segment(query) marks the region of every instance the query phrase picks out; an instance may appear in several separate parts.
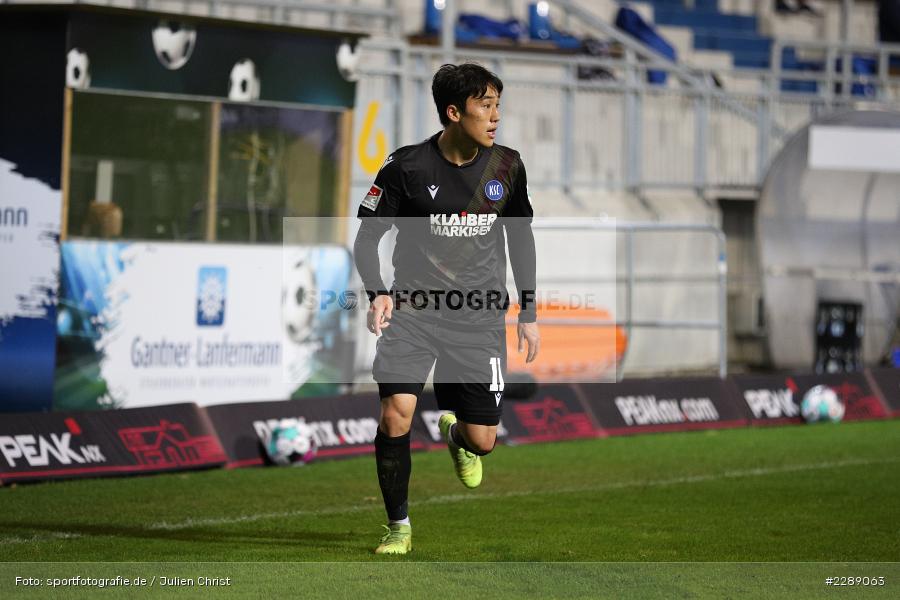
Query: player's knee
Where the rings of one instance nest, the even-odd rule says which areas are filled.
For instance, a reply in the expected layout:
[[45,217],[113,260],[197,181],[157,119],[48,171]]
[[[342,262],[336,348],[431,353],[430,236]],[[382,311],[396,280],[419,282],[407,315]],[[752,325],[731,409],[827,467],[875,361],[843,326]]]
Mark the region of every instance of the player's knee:
[[379,425],[382,432],[391,437],[395,437],[406,434],[410,430],[413,415],[412,411],[408,411],[401,407],[395,406],[389,403],[384,404]]
[[483,456],[492,452],[496,444],[496,438],[488,439],[483,437],[482,439],[470,441],[472,449],[476,454]]
[[395,437],[404,435],[411,430],[411,420],[398,413],[390,412],[386,412],[382,417],[379,426],[382,432],[391,437]]
[[382,431],[392,437],[399,435],[403,435],[409,430],[412,425],[412,419],[416,409],[416,400],[415,396],[408,396],[405,394],[398,394],[393,396],[389,396],[381,400],[381,419],[378,424],[380,425]]
[[496,432],[492,428],[479,425],[473,425],[465,423],[460,423],[460,433],[468,446],[468,450],[482,456],[492,452],[496,444]]

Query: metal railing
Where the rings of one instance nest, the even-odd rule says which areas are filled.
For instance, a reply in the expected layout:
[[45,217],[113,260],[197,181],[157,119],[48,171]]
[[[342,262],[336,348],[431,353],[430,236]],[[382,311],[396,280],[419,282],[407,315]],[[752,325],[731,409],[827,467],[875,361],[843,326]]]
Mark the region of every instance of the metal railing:
[[[374,29],[382,33],[401,35],[402,31],[395,0],[368,0],[368,3],[351,0],[329,2],[325,0],[122,0],[71,0],[60,2],[56,1],[61,4],[81,4],[181,13],[196,17],[206,16],[287,25],[319,27],[369,33]],[[0,4],[30,4],[29,0],[0,0]],[[311,16],[321,17],[310,22],[305,21]]]
[[[464,49],[453,52],[453,61],[473,60],[489,66],[503,77],[512,108],[505,111],[523,121],[549,120],[555,139],[554,168],[534,178],[534,188],[549,187],[571,192],[576,187],[640,191],[657,188],[685,188],[704,193],[711,189],[758,187],[773,152],[786,140],[788,132],[809,120],[815,100],[800,105],[807,113],[787,124],[762,108],[780,103],[774,99],[767,101],[762,94],[734,94],[708,86],[662,87],[645,83],[648,70],[676,73],[676,67],[640,61],[629,55],[619,59],[578,56],[536,55],[513,51]],[[393,121],[395,147],[427,138],[437,120],[425,117],[433,111],[429,85],[436,67],[447,57],[441,47],[410,46],[390,40],[370,39],[360,44],[363,52],[393,53],[397,62],[362,68],[362,79],[393,78],[393,89],[406,91],[401,105],[414,116],[409,120],[398,114]],[[545,153],[538,160],[536,147],[545,141],[521,134],[504,138],[504,143],[519,148],[528,165],[547,164]],[[615,79],[596,81],[578,79],[579,67],[603,68],[614,74]],[[589,154],[612,154],[606,164],[583,164]],[[358,106],[379,98],[377,93],[370,99],[361,91]],[[621,145],[608,153],[609,139]],[[736,163],[726,170],[721,163],[729,159]],[[547,96],[542,107],[538,95]],[[668,129],[669,137],[659,141]]]
[[[536,218],[532,225],[539,257],[556,257],[566,264],[547,265],[538,260],[537,301],[560,310],[555,318],[550,311],[539,313],[539,326],[621,328],[626,342],[615,369],[616,380],[621,380],[626,373],[658,373],[667,368],[703,372],[714,370],[720,378],[727,376],[727,280],[725,236],[719,228],[710,225],[669,223],[633,223],[595,218]],[[715,338],[715,353],[710,347],[690,348],[693,355],[686,366],[671,356],[671,350],[648,352],[648,343],[637,339],[643,330],[674,332],[706,332]],[[689,235],[694,243],[699,242],[697,260],[683,261],[660,273],[657,261],[647,261],[648,249],[666,252],[666,247],[659,242],[666,234]],[[357,359],[357,381],[371,381],[370,365],[375,353],[374,337],[362,328],[358,339],[360,353]],[[590,247],[595,251],[590,255],[579,255],[586,268],[562,255],[551,236],[555,233],[564,234],[569,244],[567,252]],[[610,314],[609,318],[569,312],[565,300],[576,295],[583,307]],[[389,265],[395,238],[389,235],[379,254]],[[612,235],[612,240],[578,239],[578,234]],[[679,336],[679,351],[683,356],[688,350]],[[551,349],[545,340],[543,347],[546,355]],[[700,302],[683,302],[687,296]],[[561,299],[562,305],[556,304],[552,298]],[[595,373],[596,378],[604,378],[604,373]],[[510,313],[508,324],[516,321]],[[389,270],[385,281],[392,279]],[[610,261],[604,268],[601,261]]]
[[[458,48],[451,27],[445,27],[441,46],[410,45],[404,38],[401,14],[396,0],[358,0],[331,3],[317,0],[181,0],[183,12],[298,25],[364,30],[374,37],[361,41],[360,90],[357,107],[364,107],[373,100],[392,100],[388,145],[394,147],[418,141],[430,133],[426,115],[432,111],[428,82],[440,61],[478,60],[500,73],[513,94],[505,112],[524,121],[541,121],[547,138],[520,131],[518,138],[503,128],[504,142],[520,149],[531,170],[539,166],[532,187],[557,188],[570,194],[577,189],[624,189],[639,195],[656,188],[691,189],[704,196],[757,194],[771,159],[792,133],[813,118],[859,105],[893,108],[900,106],[900,77],[890,75],[891,56],[900,56],[900,45],[869,45],[775,39],[771,52],[771,68],[698,70],[669,60],[571,0],[549,0],[570,20],[576,20],[596,37],[611,40],[621,48],[621,56],[604,58],[524,52]],[[822,72],[785,70],[783,48],[824,56]],[[876,58],[876,74],[853,74],[853,56],[862,54]],[[134,7],[176,11],[177,4],[155,0],[133,0]],[[605,69],[611,78],[600,80],[579,79],[579,67]],[[815,91],[783,91],[784,81],[815,82]],[[647,84],[648,71],[661,71],[669,76],[666,85]],[[853,95],[855,85],[871,93],[863,97]],[[353,182],[364,186],[366,177],[357,172]],[[457,8],[455,0],[447,0],[450,17]],[[254,8],[253,16],[236,10],[241,6]],[[303,20],[304,15],[319,15],[320,20]],[[113,0],[91,0],[97,4],[110,4]],[[720,89],[713,82],[713,75],[724,84]]]
[[[553,231],[577,232],[604,231],[624,236],[623,274],[617,273],[611,277],[596,276],[588,274],[578,280],[578,284],[624,285],[623,314],[616,313],[615,319],[540,319],[542,324],[569,326],[615,326],[624,328],[626,343],[623,355],[617,363],[616,380],[622,379],[634,329],[702,330],[715,332],[717,349],[716,363],[718,375],[725,378],[727,371],[727,281],[726,239],[721,229],[710,225],[669,223],[643,223],[611,222],[599,219],[538,219],[533,224],[536,236],[536,243],[540,245],[540,232]],[[649,276],[637,275],[635,261],[635,236],[641,233],[689,233],[710,236],[715,240],[716,255],[712,262],[713,272],[688,275],[673,273]],[[716,307],[714,319],[691,319],[635,318],[635,285],[653,284],[662,285],[673,283],[693,286],[707,284],[715,284],[714,303]],[[540,276],[538,283],[539,288],[552,287],[568,280],[555,277]]]
[[[532,52],[462,48],[444,43],[440,46],[414,46],[389,38],[366,39],[361,46],[366,53],[391,53],[396,60],[362,68],[363,79],[394,78],[392,89],[404,91],[392,121],[394,146],[414,143],[432,133],[437,121],[426,117],[432,110],[429,83],[436,67],[443,61],[475,60],[488,66],[502,76],[511,101],[506,112],[523,122],[549,122],[554,149],[536,135],[511,135],[502,126],[503,142],[520,149],[531,174],[537,164],[536,177],[530,177],[532,188],[556,188],[568,193],[588,189],[623,189],[639,195],[654,189],[690,189],[707,198],[725,195],[756,196],[773,157],[793,132],[817,117],[860,105],[897,108],[900,97],[900,78],[889,76],[889,59],[900,47],[780,40],[773,42],[771,69],[733,69],[697,70],[672,62],[568,0],[552,0],[569,16],[590,27],[597,36],[617,42],[622,47],[622,56],[602,58],[579,55],[536,54]],[[782,70],[782,48],[826,48],[828,68],[820,72]],[[852,74],[852,53],[871,52],[878,56],[878,77]],[[818,81],[815,92],[782,90],[783,81]],[[604,80],[579,79],[579,68],[605,69],[612,77]],[[669,76],[666,85],[647,84],[648,71],[661,71]],[[863,99],[852,94],[854,84],[865,84],[876,91]],[[837,57],[845,58],[837,73]],[[370,99],[361,93],[360,106]],[[399,113],[404,110],[413,114],[412,119]],[[717,88],[714,77],[724,85]]]
[[[900,72],[900,44],[869,44],[783,39],[774,39],[771,50],[770,59],[771,68],[765,75],[771,84],[784,80],[807,81],[822,85],[816,91],[827,103],[839,99],[852,99],[854,84],[864,86],[871,96],[864,98],[897,106],[900,95],[900,76],[890,75],[890,64],[893,59]],[[822,71],[799,71],[785,68],[783,52],[787,49],[792,49],[808,61],[820,61]],[[876,67],[874,74],[854,73],[854,58],[874,59]]]

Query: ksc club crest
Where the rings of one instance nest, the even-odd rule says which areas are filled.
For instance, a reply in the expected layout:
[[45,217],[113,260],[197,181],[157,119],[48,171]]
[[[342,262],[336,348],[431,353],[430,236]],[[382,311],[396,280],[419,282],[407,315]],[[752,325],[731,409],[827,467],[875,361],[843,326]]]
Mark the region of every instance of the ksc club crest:
[[504,191],[503,185],[497,180],[490,180],[485,186],[484,191],[487,198],[493,202],[497,202],[503,197]]

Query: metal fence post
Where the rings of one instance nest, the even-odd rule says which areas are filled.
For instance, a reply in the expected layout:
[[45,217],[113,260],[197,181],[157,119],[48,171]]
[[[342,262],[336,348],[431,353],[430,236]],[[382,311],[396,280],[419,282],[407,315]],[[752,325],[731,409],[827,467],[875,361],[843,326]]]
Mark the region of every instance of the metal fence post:
[[829,46],[826,50],[825,68],[826,76],[826,86],[825,95],[827,102],[828,109],[832,111],[834,104],[834,87],[835,83],[834,79],[835,71],[835,64],[837,55],[833,46]]
[[720,229],[716,234],[718,249],[718,313],[717,318],[718,322],[719,370],[719,378],[725,378],[727,374],[727,254],[726,236]]
[[444,63],[451,63],[455,62],[455,48],[456,44],[455,33],[455,28],[457,17],[457,0],[445,0],[445,7],[442,14],[441,45]]
[[626,48],[625,53],[625,76],[624,111],[623,154],[625,158],[624,172],[625,184],[626,189],[633,192],[640,186],[641,172],[641,155],[640,148],[642,135],[640,130],[641,108],[637,77],[636,56],[633,50]]
[[783,56],[783,47],[781,41],[775,39],[772,44],[770,58],[770,71],[760,77],[760,82],[762,88],[758,113],[757,132],[758,145],[757,158],[757,183],[761,186],[765,176],[770,158],[773,133],[774,117],[774,105],[775,99],[781,88],[781,76]]
[[763,94],[760,99],[758,110],[757,135],[757,170],[756,177],[757,183],[761,186],[765,177],[771,150],[773,108],[775,89],[778,84],[777,75],[768,75],[760,80],[763,87]]
[[851,94],[852,62],[853,56],[849,46],[844,46],[842,50],[842,68],[841,73],[842,85],[841,96],[846,99],[850,98]]
[[577,76],[576,72],[577,66],[570,65],[565,68],[565,75],[566,81],[563,90],[562,117],[563,121],[561,147],[561,176],[564,192],[570,195],[572,191],[573,168],[574,120],[574,87]]
[[694,178],[694,187],[701,196],[707,184],[707,153],[708,131],[708,118],[710,107],[710,97],[707,89],[697,95],[694,100],[695,111]]
[[[397,148],[407,143],[406,130],[406,126],[404,122],[404,113],[403,106],[408,94],[410,90],[408,69],[410,65],[409,46],[404,44],[397,49],[395,54],[399,71],[395,76],[397,94],[395,96],[394,111],[395,133],[395,137],[393,141],[393,147]],[[393,151],[392,147],[389,151]]]
[[413,86],[415,90],[415,108],[413,129],[416,141],[424,138],[424,113],[426,102],[424,76],[426,69],[425,57],[422,53],[416,56],[413,78]]
[[617,364],[617,371],[616,380],[619,381],[624,377],[624,365],[627,355],[627,351],[632,341],[633,301],[634,275],[634,231],[630,228],[625,229],[626,239],[626,255],[625,259],[626,275],[625,306],[625,318],[624,322],[626,335],[626,344],[622,356]]

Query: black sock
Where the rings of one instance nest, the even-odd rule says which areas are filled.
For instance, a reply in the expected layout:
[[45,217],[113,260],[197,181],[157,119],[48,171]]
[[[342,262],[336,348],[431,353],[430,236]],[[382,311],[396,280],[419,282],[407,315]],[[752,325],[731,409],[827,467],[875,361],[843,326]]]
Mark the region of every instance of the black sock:
[[379,483],[388,517],[392,521],[399,521],[408,517],[408,490],[411,471],[410,436],[409,431],[404,435],[396,437],[389,437],[378,428],[375,439],[376,460]]
[[450,428],[450,440],[456,445],[473,454],[481,456],[484,456],[488,453],[472,449],[458,429],[457,423],[453,423]]

